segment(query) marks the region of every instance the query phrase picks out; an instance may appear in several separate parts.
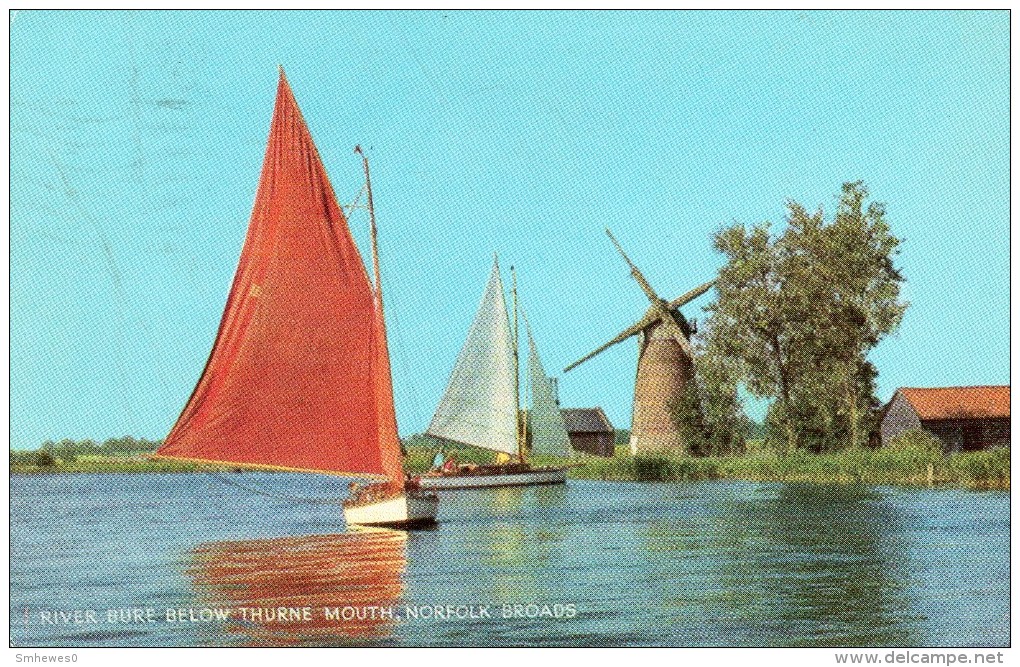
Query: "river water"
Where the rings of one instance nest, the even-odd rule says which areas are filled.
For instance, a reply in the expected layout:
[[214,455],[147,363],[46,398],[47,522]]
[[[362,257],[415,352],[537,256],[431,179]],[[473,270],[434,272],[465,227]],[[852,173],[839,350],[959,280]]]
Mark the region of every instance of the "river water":
[[18,646],[380,645],[673,646],[999,646],[1009,645],[1009,494],[940,489],[865,488],[728,481],[680,484],[573,481],[564,486],[446,492],[442,497],[438,528],[428,531],[345,531],[340,506],[322,501],[344,495],[343,479],[318,476],[251,473],[15,475],[11,477],[11,644]]

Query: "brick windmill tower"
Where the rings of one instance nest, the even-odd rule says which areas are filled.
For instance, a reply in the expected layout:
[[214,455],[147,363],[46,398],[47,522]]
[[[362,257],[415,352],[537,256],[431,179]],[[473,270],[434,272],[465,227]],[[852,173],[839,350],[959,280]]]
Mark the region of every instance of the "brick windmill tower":
[[650,301],[650,306],[642,318],[608,342],[567,367],[566,372],[615,345],[635,335],[639,337],[639,355],[633,405],[630,448],[632,454],[668,450],[684,453],[686,449],[670,412],[693,378],[693,352],[689,341],[694,329],[678,309],[711,289],[713,282],[707,282],[670,301],[660,298],[627,255],[611,232],[606,228],[607,234],[630,268],[631,274]]

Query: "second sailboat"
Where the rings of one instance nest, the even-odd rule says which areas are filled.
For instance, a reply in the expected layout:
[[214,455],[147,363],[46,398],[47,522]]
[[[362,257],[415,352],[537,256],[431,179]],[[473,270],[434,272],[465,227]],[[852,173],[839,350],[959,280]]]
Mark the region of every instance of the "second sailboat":
[[527,434],[531,431],[531,449],[536,453],[570,456],[572,452],[568,436],[555,397],[554,381],[544,374],[529,327],[528,333],[532,407],[527,411],[520,410],[518,342],[519,327],[515,276],[513,283],[513,317],[508,313],[498,262],[496,258],[479,308],[427,432],[438,439],[497,452],[497,460],[493,465],[470,466],[448,466],[442,470],[434,470],[420,477],[419,483],[422,489],[452,489],[565,483],[567,467],[533,467],[528,461]]

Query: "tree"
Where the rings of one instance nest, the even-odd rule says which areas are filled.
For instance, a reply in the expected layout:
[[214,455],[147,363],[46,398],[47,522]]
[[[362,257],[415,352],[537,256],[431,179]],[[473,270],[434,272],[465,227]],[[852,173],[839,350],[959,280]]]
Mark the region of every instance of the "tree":
[[786,442],[795,447],[797,440],[792,420],[785,419],[796,381],[794,375],[806,362],[798,352],[803,349],[796,337],[800,333],[786,324],[795,318],[791,310],[792,301],[782,283],[784,276],[781,246],[771,237],[769,223],[747,229],[739,224],[723,229],[714,238],[714,247],[726,256],[727,262],[720,270],[715,282],[717,299],[705,308],[710,312],[707,344],[739,365],[741,376],[750,392],[757,397],[775,398],[784,416],[781,420]]
[[900,242],[886,224],[884,205],[866,202],[868,192],[861,182],[845,183],[833,219],[826,222],[822,209],[812,214],[797,202],[788,202],[787,226],[781,235],[774,236],[768,223],[747,228],[737,223],[717,233],[714,245],[727,259],[715,283],[717,298],[709,307],[709,344],[734,360],[749,391],[758,397],[775,399],[765,420],[768,437],[786,447],[823,451],[864,444],[877,402],[873,392],[877,371],[866,356],[879,341],[898,327],[907,305],[898,298],[903,278],[893,263]]
[[728,455],[741,454],[745,452],[747,424],[750,420],[745,414],[738,393],[738,387],[740,380],[739,367],[714,346],[702,343],[696,344],[695,376],[700,395],[702,415],[707,440],[705,450],[710,455]]
[[31,465],[35,463],[36,452],[29,450],[16,450],[10,449],[10,466],[21,465]]
[[709,344],[711,338],[701,335],[692,338],[694,375],[693,380],[671,408],[674,423],[692,455],[717,456],[743,453],[744,449],[747,418],[743,411],[737,391],[739,380],[739,367],[715,347]]
[[83,454],[94,454],[99,448],[98,443],[91,439],[86,439],[77,443],[76,444],[76,453]]

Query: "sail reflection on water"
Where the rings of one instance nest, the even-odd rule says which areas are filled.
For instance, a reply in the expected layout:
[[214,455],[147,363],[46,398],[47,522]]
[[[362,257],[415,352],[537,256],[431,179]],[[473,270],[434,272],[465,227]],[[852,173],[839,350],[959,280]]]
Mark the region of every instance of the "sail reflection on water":
[[484,595],[500,604],[547,599],[554,594],[550,589],[550,580],[547,574],[551,566],[564,558],[564,543],[571,528],[558,518],[558,512],[562,511],[567,499],[567,487],[562,484],[530,487],[502,487],[489,490],[485,495],[485,505],[490,509],[492,520],[485,525],[477,527],[476,536],[480,560],[496,574],[489,583]]
[[254,645],[274,645],[351,643],[361,639],[381,639],[389,636],[396,621],[393,609],[403,593],[402,575],[406,567],[406,532],[382,529],[361,529],[344,534],[203,543],[194,549],[188,573],[200,598],[206,603],[231,610],[227,631]]

